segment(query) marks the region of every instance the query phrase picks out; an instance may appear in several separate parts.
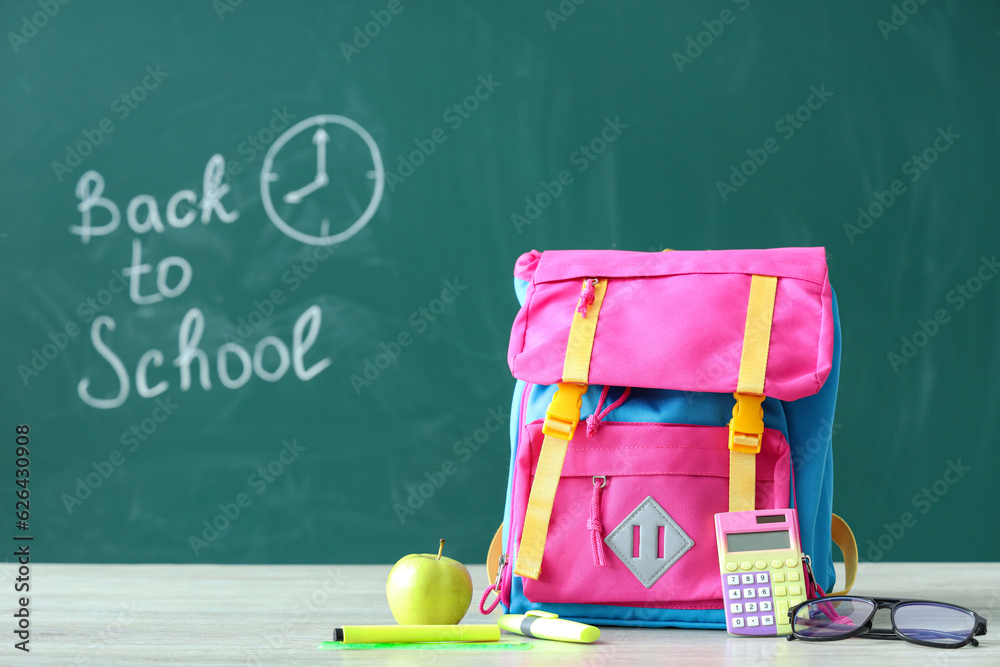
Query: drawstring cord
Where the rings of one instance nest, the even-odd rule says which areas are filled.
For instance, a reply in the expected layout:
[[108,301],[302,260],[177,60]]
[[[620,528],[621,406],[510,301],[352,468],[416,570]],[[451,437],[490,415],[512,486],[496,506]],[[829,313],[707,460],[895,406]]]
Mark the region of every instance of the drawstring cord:
[[[603,535],[603,528],[600,520],[601,512],[601,500],[602,490],[606,485],[607,481],[606,476],[598,475],[593,477],[593,490],[590,511],[590,516],[587,523],[587,528],[590,533],[593,559],[594,564],[601,567],[605,566],[605,559]],[[586,418],[586,431],[589,438],[594,437],[601,422],[609,413],[624,403],[631,391],[631,387],[626,387],[621,395],[616,401],[605,408],[604,406],[609,390],[609,386],[605,385],[600,396],[595,412]]]
[[608,394],[609,386],[605,385],[600,396],[599,401],[594,414],[588,416],[586,420],[587,436],[593,438],[601,421],[612,411],[624,403],[631,391],[630,387],[625,388],[620,398],[602,411],[603,406]]

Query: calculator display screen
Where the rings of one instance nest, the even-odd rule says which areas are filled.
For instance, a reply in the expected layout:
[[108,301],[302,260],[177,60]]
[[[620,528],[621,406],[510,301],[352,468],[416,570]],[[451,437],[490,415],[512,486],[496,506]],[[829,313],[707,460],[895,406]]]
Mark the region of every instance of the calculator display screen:
[[790,540],[789,531],[769,531],[746,533],[731,533],[726,535],[727,545],[727,551],[732,552],[757,551],[765,550],[786,549],[790,548]]

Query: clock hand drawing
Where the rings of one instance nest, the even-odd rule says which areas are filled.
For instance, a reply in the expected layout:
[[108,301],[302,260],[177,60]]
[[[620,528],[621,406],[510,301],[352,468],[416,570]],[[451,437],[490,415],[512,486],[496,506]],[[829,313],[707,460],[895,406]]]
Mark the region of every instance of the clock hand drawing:
[[[379,148],[370,134],[355,121],[339,115],[323,114],[305,119],[287,130],[275,140],[266,153],[260,176],[261,200],[268,217],[281,232],[295,240],[311,245],[332,245],[346,241],[363,228],[374,216],[384,192],[386,176]],[[302,184],[312,169],[315,160],[315,171],[311,180]]]
[[316,131],[311,141],[316,145],[317,153],[316,158],[317,168],[317,172],[314,180],[305,186],[297,190],[291,191],[284,195],[283,200],[287,203],[295,204],[301,202],[303,198],[329,183],[329,179],[326,169],[326,145],[329,140],[329,136],[321,124]]

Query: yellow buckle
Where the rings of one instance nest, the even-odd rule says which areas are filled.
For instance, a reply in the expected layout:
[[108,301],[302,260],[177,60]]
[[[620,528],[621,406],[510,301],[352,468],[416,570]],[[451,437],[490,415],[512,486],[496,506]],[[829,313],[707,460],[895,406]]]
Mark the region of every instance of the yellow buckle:
[[558,388],[547,409],[545,421],[543,425],[543,434],[568,441],[573,439],[575,430],[580,418],[580,411],[582,404],[582,395],[586,392],[588,385],[565,383],[558,383]]
[[763,410],[761,406],[765,396],[760,396],[735,392],[734,397],[737,401],[733,408],[733,417],[729,423],[729,433],[728,446],[730,450],[746,453],[756,454],[760,451],[764,427],[763,420]]

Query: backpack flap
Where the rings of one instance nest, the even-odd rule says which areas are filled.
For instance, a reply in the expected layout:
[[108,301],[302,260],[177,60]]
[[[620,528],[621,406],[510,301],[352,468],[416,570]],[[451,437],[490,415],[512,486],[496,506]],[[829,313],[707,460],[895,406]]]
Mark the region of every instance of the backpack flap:
[[[607,472],[578,464],[588,447],[572,434],[580,411],[580,396],[588,384],[735,395],[734,419],[729,423],[729,450],[721,423],[709,431],[651,430],[636,442],[643,447],[681,447],[691,451],[702,470],[692,473],[689,495],[701,498],[700,513],[726,511],[725,491],[710,480],[729,481],[729,510],[754,508],[754,494],[764,507],[788,507],[781,480],[789,468],[788,443],[761,423],[763,395],[788,403],[819,394],[835,364],[835,313],[823,247],[782,249],[649,253],[617,251],[531,251],[517,261],[515,287],[522,305],[512,329],[508,360],[513,375],[528,385],[560,385],[542,422],[522,421],[534,452],[530,456],[516,445],[515,479],[530,480],[531,493],[522,481],[511,500],[514,535],[521,543],[513,573],[523,576],[523,592],[533,599],[554,601],[576,578],[580,564],[567,568],[567,553],[575,553],[575,541],[566,544],[565,526],[582,524],[580,502],[571,498],[588,488],[589,478],[576,470],[593,471],[595,481]],[[693,535],[678,541],[677,559],[689,548],[696,557],[683,560],[671,577],[638,579],[648,590],[627,591],[619,584],[617,603],[708,609],[719,604],[704,597],[718,585],[714,574],[706,576],[683,570],[709,562],[705,549],[714,550],[712,537]],[[679,479],[658,481],[649,475],[676,475],[670,468],[657,473],[642,466],[614,471],[607,483],[608,514],[616,516],[640,500],[644,487],[654,486],[671,499]],[[562,566],[543,575],[540,568],[550,517],[564,528],[549,536]],[[692,534],[702,530],[701,521],[684,515],[685,507],[665,508],[639,503],[633,511],[674,513]],[[595,525],[594,558],[602,563],[599,489],[595,486],[589,525]],[[630,553],[609,562],[608,577],[620,576]],[[624,434],[598,448],[603,465]],[[610,599],[588,599],[580,590],[561,599],[616,604]],[[554,497],[561,476],[572,487]],[[637,433],[636,427],[614,427],[620,434]],[[718,466],[730,474],[719,477]]]
[[516,276],[527,281],[524,301],[513,326],[507,361],[514,377],[535,384],[553,385],[562,381],[573,311],[580,303],[582,282],[589,278],[608,279],[590,359],[589,384],[644,387],[699,392],[733,393],[737,391],[752,275],[777,277],[764,395],[783,400],[794,400],[818,393],[831,370],[834,337],[830,290],[824,248],[784,248],[765,250],[681,251],[654,253],[619,251],[555,251],[526,253],[519,261]]

